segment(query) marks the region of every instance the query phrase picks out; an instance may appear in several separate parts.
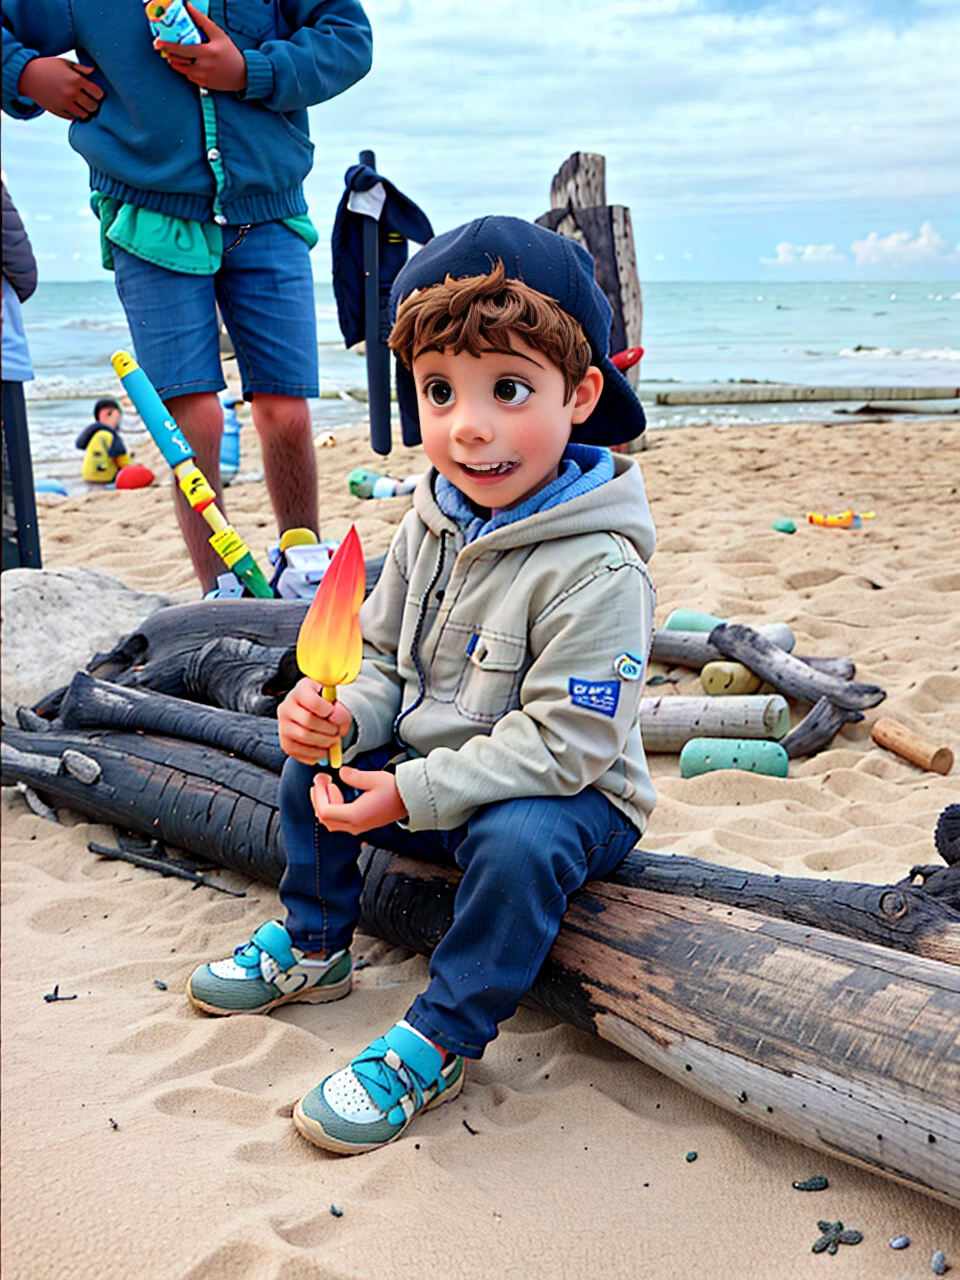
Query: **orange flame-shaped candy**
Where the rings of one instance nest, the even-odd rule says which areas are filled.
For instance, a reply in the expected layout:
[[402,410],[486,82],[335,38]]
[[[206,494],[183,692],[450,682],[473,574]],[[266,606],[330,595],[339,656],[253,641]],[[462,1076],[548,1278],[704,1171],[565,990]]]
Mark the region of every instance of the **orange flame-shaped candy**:
[[[365,590],[365,569],[361,545],[355,527],[351,527],[332,558],[299,630],[296,655],[298,666],[303,673],[321,684],[323,696],[332,702],[336,700],[338,685],[352,682],[360,672],[362,655],[362,638],[358,617]],[[339,741],[330,748],[330,765],[337,769],[341,763],[341,751]]]

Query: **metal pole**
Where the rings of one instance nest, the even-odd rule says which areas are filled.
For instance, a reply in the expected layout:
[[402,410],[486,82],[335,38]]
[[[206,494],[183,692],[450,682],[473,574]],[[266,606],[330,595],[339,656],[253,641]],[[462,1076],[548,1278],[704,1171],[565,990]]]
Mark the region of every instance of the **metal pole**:
[[[382,314],[379,284],[379,222],[371,217],[365,217],[363,225],[363,250],[365,337],[371,448],[385,457],[391,450],[390,387],[389,350],[386,345],[387,333],[383,331],[387,315]],[[376,170],[375,152],[365,149],[359,156],[360,163]]]

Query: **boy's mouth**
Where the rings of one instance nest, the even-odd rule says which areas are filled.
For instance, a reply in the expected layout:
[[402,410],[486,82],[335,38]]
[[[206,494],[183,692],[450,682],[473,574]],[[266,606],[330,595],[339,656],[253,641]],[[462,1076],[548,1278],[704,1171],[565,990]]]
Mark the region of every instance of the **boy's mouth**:
[[475,464],[457,463],[470,479],[476,483],[493,483],[514,473],[520,464],[518,460],[506,462]]

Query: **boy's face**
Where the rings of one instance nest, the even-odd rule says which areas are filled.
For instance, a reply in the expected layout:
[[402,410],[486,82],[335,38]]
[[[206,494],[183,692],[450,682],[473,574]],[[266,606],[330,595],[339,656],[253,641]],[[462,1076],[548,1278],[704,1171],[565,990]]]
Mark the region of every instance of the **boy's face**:
[[515,507],[555,479],[574,424],[584,421],[595,406],[604,385],[601,371],[592,365],[572,398],[565,404],[564,375],[545,355],[511,335],[512,355],[490,352],[480,355],[427,352],[413,361],[423,446],[431,463],[478,507],[504,509]]
[[120,410],[116,408],[103,408],[98,415],[98,421],[105,426],[116,429],[120,423],[122,414]]

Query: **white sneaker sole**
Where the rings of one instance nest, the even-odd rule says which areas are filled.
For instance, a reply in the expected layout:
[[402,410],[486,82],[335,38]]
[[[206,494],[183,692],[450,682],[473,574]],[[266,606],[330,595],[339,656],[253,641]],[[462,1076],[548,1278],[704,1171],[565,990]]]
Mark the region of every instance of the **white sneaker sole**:
[[187,995],[194,1007],[210,1015],[216,1016],[257,1015],[268,1013],[275,1008],[288,1003],[299,1003],[320,1004],[339,1000],[350,994],[352,987],[353,971],[335,984],[315,986],[302,991],[285,994],[268,1003],[253,1009],[242,1009],[230,1010],[209,1004],[194,995],[192,989],[192,979],[188,980]]

